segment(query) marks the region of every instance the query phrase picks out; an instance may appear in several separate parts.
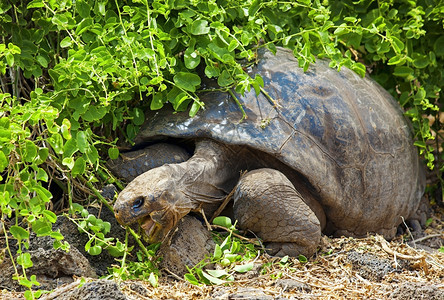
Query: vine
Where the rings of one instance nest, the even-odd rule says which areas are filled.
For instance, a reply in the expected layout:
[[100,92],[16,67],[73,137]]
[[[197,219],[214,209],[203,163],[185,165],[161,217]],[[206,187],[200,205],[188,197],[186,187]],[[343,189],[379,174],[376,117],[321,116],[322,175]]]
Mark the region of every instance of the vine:
[[[54,192],[60,189],[71,210],[83,195],[78,195],[78,190],[90,190],[91,186],[114,181],[102,161],[119,156],[118,140],[132,142],[145,118],[145,111],[162,109],[166,104],[178,111],[187,111],[193,116],[206,106],[199,98],[203,76],[216,80],[222,90],[241,94],[253,87],[259,93],[264,81],[258,76],[252,78],[245,73],[243,63],[254,63],[256,50],[263,46],[274,52],[277,46],[291,48],[301,67],[307,70],[316,59],[329,59],[331,68],[348,67],[364,77],[368,73],[397,99],[413,123],[416,145],[440,182],[444,166],[442,152],[443,95],[444,77],[443,63],[444,53],[444,4],[438,0],[359,0],[355,1],[303,0],[296,1],[222,0],[113,0],[36,0],[28,1],[10,0],[0,2],[0,196],[1,220],[7,238],[17,240],[25,249],[30,232],[54,237],[56,247],[64,246],[62,237],[51,229],[57,217],[54,213]],[[25,270],[29,263],[24,255],[17,262]],[[32,280],[21,282],[28,287],[36,283]],[[29,297],[34,297],[30,288]]]

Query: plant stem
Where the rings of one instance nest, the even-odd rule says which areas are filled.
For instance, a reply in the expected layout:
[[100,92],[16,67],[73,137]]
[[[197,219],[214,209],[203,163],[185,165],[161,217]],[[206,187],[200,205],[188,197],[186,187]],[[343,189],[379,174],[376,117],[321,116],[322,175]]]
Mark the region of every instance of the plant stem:
[[136,233],[134,231],[131,227],[127,226],[126,225],[126,230],[130,232],[130,234],[134,237],[136,242],[144,253],[146,255],[147,259],[149,259],[151,255],[149,253],[147,249],[144,245],[140,239],[139,235]]
[[113,208],[108,202],[100,193],[92,184],[92,183],[88,181],[84,178],[82,176],[82,181],[86,184],[88,188],[92,190],[94,194],[100,201],[102,203],[113,213],[114,213]]
[[239,100],[236,96],[232,91],[233,90],[229,89],[227,91],[231,96],[234,100],[238,106],[242,113],[242,117],[239,123],[243,121],[243,120],[248,118],[248,117],[243,107],[243,106]]

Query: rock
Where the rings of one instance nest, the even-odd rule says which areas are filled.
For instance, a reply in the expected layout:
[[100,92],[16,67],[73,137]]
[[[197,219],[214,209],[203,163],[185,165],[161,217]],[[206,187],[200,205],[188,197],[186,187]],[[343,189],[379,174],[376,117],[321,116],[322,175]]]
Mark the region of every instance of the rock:
[[386,259],[382,259],[372,254],[366,253],[359,253],[355,251],[350,251],[347,255],[347,259],[352,265],[353,270],[357,272],[360,276],[366,279],[374,281],[380,281],[385,275],[389,273],[399,271],[393,267],[390,261]]
[[132,281],[128,282],[128,281],[123,283],[125,287],[126,288],[127,288],[133,292],[136,293],[141,296],[147,298],[149,298],[149,294],[148,289],[140,282],[136,281]]
[[409,282],[402,284],[398,287],[394,289],[392,293],[390,294],[389,299],[400,299],[404,300],[415,299],[444,299],[444,287],[442,284],[439,288],[437,285],[417,282]]
[[[97,277],[96,273],[87,260],[75,247],[71,247],[69,252],[59,249],[54,249],[52,245],[52,239],[48,237],[33,237],[30,241],[30,246],[28,252],[34,265],[26,270],[28,275],[36,275],[37,281],[41,284],[38,288],[50,290],[62,284],[73,282],[73,276]],[[12,279],[14,272],[14,268],[11,262],[9,255],[7,255],[0,266],[0,286],[4,288],[20,291],[26,289],[19,285],[17,281]],[[11,246],[14,257],[16,250]]]
[[[79,276],[95,278],[107,274],[107,269],[115,262],[115,258],[113,257],[105,250],[99,255],[95,256],[89,255],[84,248],[89,239],[88,235],[80,232],[74,223],[64,216],[58,216],[56,223],[52,226],[54,231],[59,230],[70,246],[70,251],[66,252],[60,249],[57,250],[53,249],[53,239],[47,236],[43,237],[37,237],[32,233],[30,237],[29,245],[29,249],[23,250],[30,253],[33,266],[26,270],[28,276],[32,275],[36,275],[37,281],[41,283],[40,289],[44,289],[51,290],[63,284],[73,282],[73,276]],[[16,280],[12,280],[12,274],[15,272],[8,254],[0,264],[0,287],[20,291],[25,288],[19,286]],[[104,206],[100,212],[100,219],[111,223],[112,233],[112,237],[118,237],[123,242],[125,235],[125,231],[116,221],[114,215]],[[14,240],[9,240],[9,246],[14,257],[17,250],[17,246]],[[99,209],[95,208],[89,208],[90,213],[99,216]],[[0,240],[0,249],[6,248],[4,240]]]
[[228,288],[222,288],[218,290],[212,294],[212,300],[226,300],[243,299],[264,300],[273,300],[274,297],[266,294],[262,289],[252,288],[244,288],[240,287],[235,290]]
[[110,199],[108,200],[113,200],[115,195],[119,192],[118,191],[115,185],[111,184],[107,184],[102,188],[101,195],[105,198]]
[[[64,216],[58,216],[57,222],[53,225],[55,229],[59,229],[61,233],[65,238],[66,241],[73,247],[77,248],[88,260],[98,276],[102,276],[106,275],[111,264],[115,263],[115,258],[108,253],[108,251],[104,250],[98,255],[93,256],[87,253],[84,248],[89,239],[88,235],[79,231],[76,225]],[[125,231],[116,221],[113,213],[108,208],[104,207],[101,209],[99,215],[99,209],[90,207],[88,211],[95,216],[111,224],[111,233],[107,235],[117,238],[123,242],[125,239]],[[129,236],[129,244],[131,245],[135,244],[133,239]]]
[[311,292],[311,288],[308,284],[304,283],[291,279],[280,279],[276,281],[275,285],[281,287],[284,291],[297,292],[295,291],[309,293]]
[[172,235],[169,241],[163,243],[159,251],[159,256],[163,257],[160,267],[168,270],[181,277],[188,272],[186,266],[191,268],[193,267],[207,256],[213,251],[215,244],[212,239],[211,234],[201,222],[192,216],[186,216],[180,220],[177,228]]
[[[54,298],[50,298],[48,299],[67,300],[125,300],[129,299],[123,293],[116,282],[109,280],[98,280],[89,282],[70,291]],[[58,293],[55,290],[54,293]]]

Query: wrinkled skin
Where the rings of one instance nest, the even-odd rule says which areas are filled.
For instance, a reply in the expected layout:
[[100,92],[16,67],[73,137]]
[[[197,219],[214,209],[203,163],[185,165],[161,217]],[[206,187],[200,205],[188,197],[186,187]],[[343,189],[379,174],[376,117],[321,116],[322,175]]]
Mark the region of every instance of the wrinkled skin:
[[[131,224],[137,219],[145,232],[149,243],[159,242],[172,229],[179,219],[187,214],[192,206],[191,202],[181,198],[177,191],[174,179],[170,174],[171,168],[168,166],[163,166],[143,174],[135,179],[127,187],[125,193],[121,193],[114,208],[118,221],[122,224]],[[130,211],[132,214],[124,214],[123,211]],[[123,207],[130,206],[129,210]],[[181,201],[185,202],[182,205]]]
[[[264,88],[272,99],[251,92],[239,97],[249,118],[240,123],[241,113],[235,102],[225,93],[209,93],[201,96],[207,107],[192,119],[185,113],[172,114],[166,110],[151,113],[139,136],[139,142],[152,142],[164,138],[196,140],[196,150],[193,156],[185,162],[164,166],[151,170],[137,178],[122,191],[115,205],[117,219],[123,224],[141,222],[151,240],[161,240],[182,216],[192,210],[200,210],[201,205],[209,212],[236,186],[240,171],[249,171],[261,168],[273,169],[282,173],[292,184],[290,196],[274,197],[279,194],[274,179],[263,183],[269,198],[255,202],[260,212],[273,210],[259,218],[256,224],[245,226],[274,228],[271,233],[263,236],[280,236],[277,242],[271,237],[266,237],[271,244],[290,242],[289,246],[278,245],[277,254],[292,247],[306,253],[313,252],[321,229],[326,234],[354,236],[365,236],[368,232],[382,234],[387,238],[392,238],[403,219],[408,219],[418,207],[425,185],[423,169],[412,141],[411,129],[400,108],[387,92],[371,80],[361,78],[345,68],[339,73],[329,68],[325,61],[318,62],[304,74],[290,52],[278,49],[277,57],[265,51],[258,54],[258,65],[251,69],[251,75],[260,74],[265,82]],[[251,187],[252,183],[243,187],[242,197],[237,206],[240,220],[250,218],[247,202],[255,201],[255,190],[264,186]],[[281,207],[289,207],[285,222],[276,223]],[[298,240],[311,234],[315,242],[298,244]],[[314,212],[319,223],[308,221]],[[306,222],[314,225],[303,229]],[[294,237],[300,226],[303,230]],[[296,226],[288,231],[287,226]]]
[[[209,141],[203,141],[197,147],[192,159],[178,164],[167,164],[144,173],[133,180],[119,195],[114,207],[117,220],[122,224],[130,224],[139,221],[150,243],[161,241],[172,228],[177,224],[178,220],[190,212],[205,207],[205,203],[211,204],[219,202],[229,193],[233,181],[237,179],[239,174],[231,173],[232,169],[226,167],[231,165],[222,162],[233,152],[224,147]],[[209,174],[217,174],[220,176],[213,176]],[[239,169],[236,165],[232,167]]]

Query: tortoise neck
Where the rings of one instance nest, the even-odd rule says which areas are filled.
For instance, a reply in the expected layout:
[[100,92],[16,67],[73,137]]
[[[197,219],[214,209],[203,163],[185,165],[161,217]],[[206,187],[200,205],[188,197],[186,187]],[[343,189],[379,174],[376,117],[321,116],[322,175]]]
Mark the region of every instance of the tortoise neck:
[[184,194],[187,199],[193,203],[193,210],[203,207],[206,212],[216,209],[219,204],[233,188],[239,178],[241,168],[235,157],[234,150],[223,144],[210,140],[206,139],[197,142],[194,155],[187,161],[180,164],[183,171],[182,181]]

